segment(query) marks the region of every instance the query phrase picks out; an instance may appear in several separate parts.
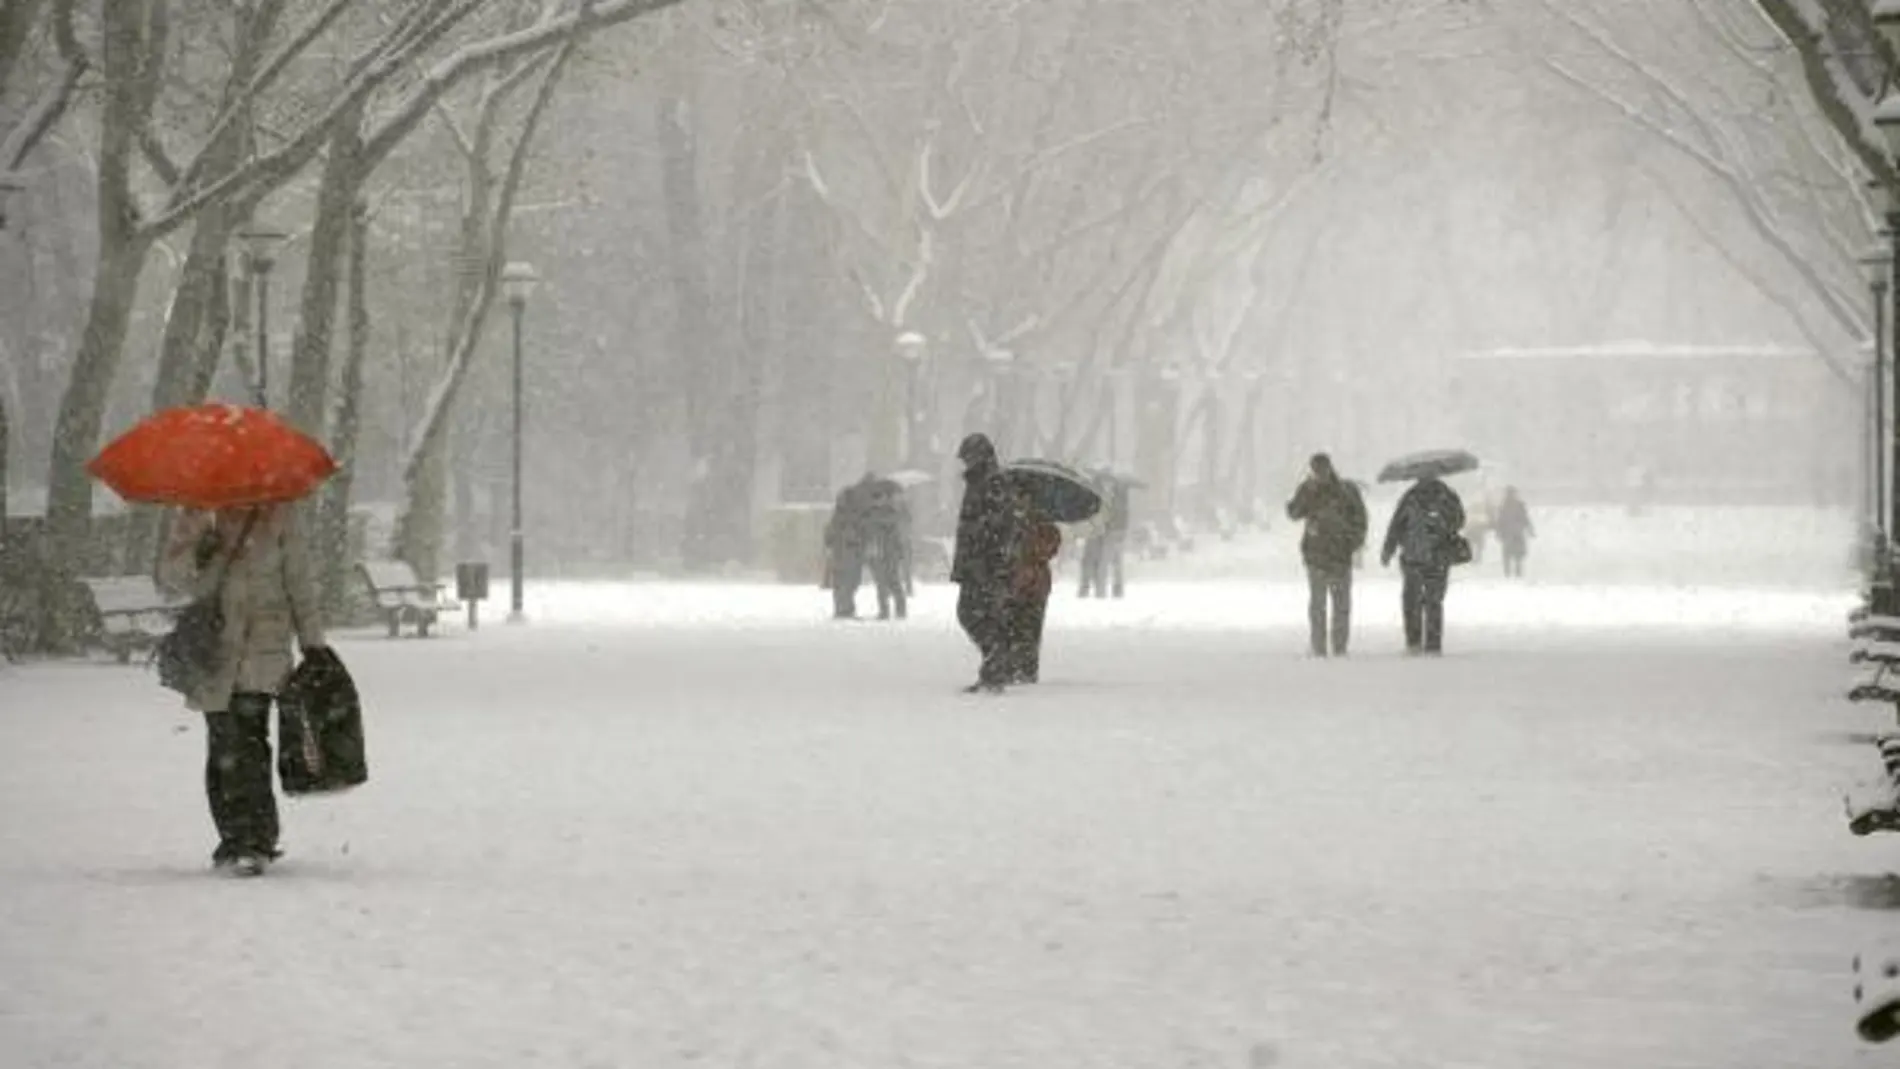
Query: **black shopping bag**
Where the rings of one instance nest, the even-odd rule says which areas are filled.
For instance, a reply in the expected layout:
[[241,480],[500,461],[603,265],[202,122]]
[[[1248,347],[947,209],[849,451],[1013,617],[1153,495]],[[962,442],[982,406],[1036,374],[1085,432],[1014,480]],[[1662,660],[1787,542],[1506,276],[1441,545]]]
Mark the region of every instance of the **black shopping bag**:
[[278,774],[284,792],[290,795],[340,792],[364,783],[368,779],[360,697],[351,676],[332,650],[322,649],[310,652],[290,675],[278,697]]

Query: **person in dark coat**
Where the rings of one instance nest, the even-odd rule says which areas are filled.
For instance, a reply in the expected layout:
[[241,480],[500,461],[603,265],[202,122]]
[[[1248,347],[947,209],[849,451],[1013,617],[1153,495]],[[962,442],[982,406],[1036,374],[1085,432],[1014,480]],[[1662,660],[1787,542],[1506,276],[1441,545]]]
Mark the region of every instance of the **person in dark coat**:
[[957,608],[958,622],[982,655],[978,680],[968,690],[1000,691],[1008,679],[1008,610],[1013,569],[1018,553],[1019,528],[1014,500],[991,441],[979,432],[964,438],[957,455],[965,466],[965,487],[958,519],[950,579],[960,587]]
[[863,480],[840,491],[825,530],[825,542],[827,553],[827,580],[833,595],[835,619],[855,619],[857,615],[855,596],[862,583],[867,545],[866,513],[869,505],[868,498],[873,477],[867,473]]
[[896,617],[901,620],[907,617],[910,524],[908,503],[902,488],[890,480],[878,480],[869,486],[867,502],[863,516],[867,560],[876,589],[879,620],[890,620],[894,605]]
[[1007,677],[1009,682],[1033,684],[1039,682],[1040,656],[1048,603],[1053,587],[1052,562],[1060,551],[1062,538],[1059,527],[1035,513],[1026,492],[1018,491],[1015,501],[1018,513],[1024,520],[1024,529],[1013,570],[1009,612],[1010,648]]
[[[1289,518],[1306,524],[1300,548],[1309,581],[1309,645],[1314,656],[1323,657],[1330,655],[1346,656],[1350,636],[1352,571],[1355,556],[1364,543],[1369,525],[1365,505],[1357,487],[1338,475],[1327,453],[1312,456],[1308,475],[1286,507]],[[1329,598],[1331,603],[1330,628],[1327,611]]]
[[1403,495],[1388,526],[1381,557],[1382,564],[1388,567],[1394,554],[1400,555],[1403,574],[1402,605],[1407,652],[1413,654],[1437,655],[1442,652],[1443,610],[1450,569],[1459,559],[1457,547],[1465,521],[1464,507],[1457,493],[1436,476],[1420,479]]
[[1080,597],[1109,597],[1121,598],[1125,595],[1124,560],[1129,518],[1129,502],[1130,488],[1125,480],[1111,478],[1105,488],[1102,521],[1099,529],[1087,537],[1084,543],[1081,570]]
[[1528,539],[1536,535],[1526,506],[1515,487],[1507,487],[1497,513],[1495,528],[1500,544],[1504,573],[1508,577],[1522,578]]

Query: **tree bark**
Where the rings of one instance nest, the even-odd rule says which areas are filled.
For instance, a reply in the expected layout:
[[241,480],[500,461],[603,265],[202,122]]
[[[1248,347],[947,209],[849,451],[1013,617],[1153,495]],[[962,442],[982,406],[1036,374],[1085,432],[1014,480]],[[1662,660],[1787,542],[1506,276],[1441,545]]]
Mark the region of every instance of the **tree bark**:
[[320,183],[303,288],[297,339],[294,352],[287,412],[290,423],[307,433],[322,436],[329,381],[333,331],[343,257],[347,247],[355,206],[364,176],[361,166],[361,109],[347,114],[334,135]]
[[675,358],[683,371],[688,445],[692,468],[682,532],[681,561],[688,570],[705,571],[745,556],[738,548],[736,512],[749,510],[749,492],[736,485],[736,429],[731,418],[731,359],[712,321],[709,266],[698,177],[698,144],[695,136],[690,72],[684,72],[659,100],[657,122],[662,188],[671,247],[671,281],[675,306],[674,330]]
[[140,278],[152,239],[142,231],[130,173],[139,132],[148,120],[159,88],[155,72],[164,54],[167,14],[163,0],[118,0],[103,7],[102,30],[106,88],[101,120],[97,186],[98,249],[89,312],[55,427],[48,477],[45,569],[38,643],[49,650],[69,649],[80,612],[74,584],[89,550],[93,485],[83,467],[97,449],[110,387],[117,373]]
[[348,601],[345,595],[350,573],[349,514],[360,425],[360,409],[370,330],[367,296],[367,270],[369,223],[367,207],[359,201],[352,209],[348,245],[348,283],[346,299],[348,310],[348,340],[337,402],[330,428],[331,450],[340,468],[325,488],[319,522],[323,611],[328,622],[343,622]]

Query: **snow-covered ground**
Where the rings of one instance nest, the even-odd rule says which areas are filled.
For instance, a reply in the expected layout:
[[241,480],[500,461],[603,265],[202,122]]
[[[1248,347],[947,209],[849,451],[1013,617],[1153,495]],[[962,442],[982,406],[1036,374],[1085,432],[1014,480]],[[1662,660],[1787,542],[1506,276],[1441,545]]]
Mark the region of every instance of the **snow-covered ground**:
[[819,590],[738,584],[534,586],[529,627],[453,628],[434,641],[349,635],[339,642],[368,699],[373,782],[348,797],[285,804],[285,862],[263,881],[220,881],[204,871],[211,836],[200,793],[202,730],[139,670],[101,663],[0,667],[0,1064],[114,1069],[757,1066],[1130,1067],[1798,1067],[1889,1064],[1893,1053],[1853,1039],[1850,956],[1894,932],[1896,841],[1846,833],[1837,790],[1874,769],[1873,749],[1846,736],[1882,726],[1878,713],[1848,705],[1840,590],[1523,585],[1459,576],[1445,660],[1399,658],[1393,580],[1375,571],[1361,582],[1358,655],[1346,663],[1302,659],[1304,590],[1282,573],[1247,582],[1198,579],[1144,574],[1124,602],[1054,602],[1043,685],[994,699],[956,693],[974,670],[941,586],[926,588],[908,625],[832,624]]

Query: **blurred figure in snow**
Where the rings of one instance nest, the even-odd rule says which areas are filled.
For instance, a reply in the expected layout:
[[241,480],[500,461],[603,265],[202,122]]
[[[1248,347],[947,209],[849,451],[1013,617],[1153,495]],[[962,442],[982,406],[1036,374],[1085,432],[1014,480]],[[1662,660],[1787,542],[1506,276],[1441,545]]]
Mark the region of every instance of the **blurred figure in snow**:
[[867,541],[866,515],[869,505],[868,499],[873,476],[867,473],[861,481],[839,491],[824,535],[827,554],[826,581],[833,594],[834,619],[855,619],[857,615],[855,597],[863,579]]
[[1122,598],[1125,593],[1124,559],[1128,532],[1130,487],[1124,479],[1108,477],[1105,492],[1100,527],[1085,538],[1080,570],[1081,574],[1080,597],[1109,597]]
[[894,612],[899,620],[907,618],[910,530],[910,517],[908,500],[901,486],[888,479],[880,479],[866,485],[867,498],[863,515],[866,557],[875,586],[880,620],[889,620]]
[[1522,577],[1528,539],[1536,536],[1526,505],[1514,486],[1507,487],[1497,513],[1495,524],[1503,560],[1505,577]]

